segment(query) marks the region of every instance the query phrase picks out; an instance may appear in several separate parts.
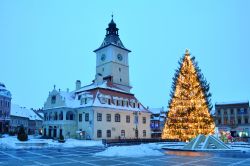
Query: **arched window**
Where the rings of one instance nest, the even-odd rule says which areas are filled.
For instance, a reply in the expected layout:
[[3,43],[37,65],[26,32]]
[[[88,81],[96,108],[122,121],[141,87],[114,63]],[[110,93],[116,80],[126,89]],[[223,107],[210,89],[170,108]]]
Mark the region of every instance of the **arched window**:
[[58,120],[58,115],[56,111],[54,114],[54,120]]
[[49,120],[52,120],[52,112],[50,112],[49,115]]
[[63,111],[60,111],[59,116],[59,120],[63,120]]
[[66,120],[74,120],[75,118],[75,116],[73,112],[72,111],[68,111],[66,115]]
[[120,122],[120,114],[115,114],[115,122]]

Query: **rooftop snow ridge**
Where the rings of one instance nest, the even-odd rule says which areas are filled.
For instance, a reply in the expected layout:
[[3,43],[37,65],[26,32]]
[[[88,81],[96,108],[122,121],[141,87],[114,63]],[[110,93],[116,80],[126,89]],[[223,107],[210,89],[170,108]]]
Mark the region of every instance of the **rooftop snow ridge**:
[[236,101],[222,102],[216,102],[215,105],[222,105],[235,104],[245,104],[250,102],[248,100],[244,100],[242,101]]

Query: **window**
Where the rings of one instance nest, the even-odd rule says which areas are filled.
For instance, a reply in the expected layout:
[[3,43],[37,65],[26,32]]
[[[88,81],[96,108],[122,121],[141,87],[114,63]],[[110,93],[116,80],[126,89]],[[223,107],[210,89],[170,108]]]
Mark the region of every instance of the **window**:
[[82,99],[81,98],[81,95],[78,95],[78,100]]
[[125,135],[125,130],[121,130],[121,137],[123,137],[124,139]]
[[111,122],[111,114],[106,114],[106,120],[107,122]]
[[245,118],[245,123],[248,123],[248,118]]
[[138,108],[140,108],[140,103],[138,103]]
[[218,114],[219,116],[221,112],[219,111],[221,110],[218,110]]
[[54,114],[54,120],[58,120],[58,116],[56,111]]
[[63,112],[61,111],[59,115],[59,120],[63,120]]
[[89,113],[85,113],[85,120],[86,122],[89,121]]
[[238,124],[241,124],[241,119],[238,119]]
[[79,122],[82,122],[82,114],[79,114]]
[[75,118],[75,116],[73,112],[72,111],[68,111],[66,114],[66,120],[74,120]]
[[234,110],[232,108],[231,110],[231,115],[233,115],[234,114]]
[[108,99],[108,104],[111,105],[111,99]]
[[0,118],[2,115],[2,110],[0,110]]
[[120,82],[122,82],[122,79],[120,77]]
[[0,106],[2,106],[2,99],[0,102]]
[[115,122],[120,122],[120,114],[115,114]]
[[52,120],[52,113],[50,111],[49,116],[49,120]]
[[143,124],[146,124],[146,117],[143,117]]
[[130,116],[128,114],[126,117],[126,122],[129,123],[130,123]]
[[102,68],[103,73],[104,72],[104,68]]
[[239,114],[241,114],[241,111],[238,107],[237,112]]
[[221,124],[221,119],[219,119],[218,122],[218,124]]
[[111,136],[111,130],[107,130],[106,134],[107,138],[110,138]]
[[55,95],[51,97],[51,104],[55,104],[56,102],[56,96]]
[[97,138],[101,138],[102,136],[102,130],[97,130]]
[[121,68],[119,68],[119,72],[121,72]]
[[102,114],[101,113],[97,113],[97,121],[102,121]]
[[146,130],[143,130],[143,137],[146,137]]

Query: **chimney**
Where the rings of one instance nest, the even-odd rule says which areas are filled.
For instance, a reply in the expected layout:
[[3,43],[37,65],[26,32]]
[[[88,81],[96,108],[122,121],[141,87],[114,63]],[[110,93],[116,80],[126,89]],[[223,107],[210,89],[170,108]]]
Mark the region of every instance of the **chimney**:
[[76,86],[76,90],[80,89],[81,87],[81,81],[80,80],[76,80],[76,84],[75,82]]

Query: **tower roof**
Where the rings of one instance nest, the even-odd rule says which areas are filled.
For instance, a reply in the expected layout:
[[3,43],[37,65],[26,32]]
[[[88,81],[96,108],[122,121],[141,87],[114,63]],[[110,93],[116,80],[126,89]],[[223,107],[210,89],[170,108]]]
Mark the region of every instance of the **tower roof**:
[[0,96],[2,96],[6,97],[11,98],[11,94],[9,90],[7,90],[4,84],[0,82]]
[[113,15],[112,14],[112,18],[109,24],[108,23],[108,28],[106,28],[106,35],[104,39],[104,40],[99,48],[93,51],[95,52],[101,49],[110,45],[113,45],[120,48],[130,52],[132,52],[126,48],[125,47],[119,37],[118,31],[120,30],[116,27],[116,24],[113,19]]

